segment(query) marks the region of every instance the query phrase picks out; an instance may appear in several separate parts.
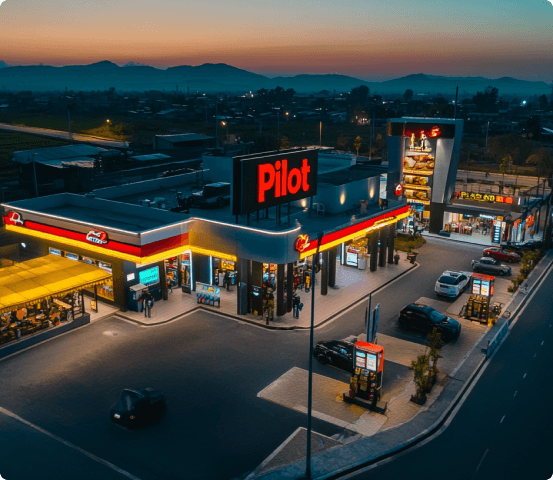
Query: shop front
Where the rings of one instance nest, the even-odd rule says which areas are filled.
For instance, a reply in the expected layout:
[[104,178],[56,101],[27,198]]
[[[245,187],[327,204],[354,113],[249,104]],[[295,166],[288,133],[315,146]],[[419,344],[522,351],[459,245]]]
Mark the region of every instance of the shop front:
[[85,262],[79,263],[73,259],[54,254],[50,254],[45,256],[0,269],[0,345],[50,328],[59,326],[85,314],[83,295],[84,289],[94,289],[111,281],[111,274],[105,270]]

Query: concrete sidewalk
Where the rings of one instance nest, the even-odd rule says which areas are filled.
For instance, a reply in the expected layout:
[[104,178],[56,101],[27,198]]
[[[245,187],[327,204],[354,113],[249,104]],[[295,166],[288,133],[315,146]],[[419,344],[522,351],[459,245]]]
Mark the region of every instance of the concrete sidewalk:
[[[294,318],[292,312],[280,317],[276,317],[267,326],[264,318],[250,314],[244,315],[237,315],[237,303],[236,286],[232,286],[229,292],[221,287],[221,300],[219,308],[213,306],[201,305],[197,303],[195,293],[187,294],[175,288],[168,296],[168,300],[156,302],[151,313],[151,318],[144,317],[144,313],[131,311],[123,312],[116,312],[118,317],[146,326],[153,326],[166,323],[200,309],[266,328],[278,330],[308,329],[310,325],[312,292],[297,291],[304,306],[298,318]],[[388,264],[384,267],[378,267],[377,272],[372,272],[368,269],[362,270],[352,267],[336,265],[336,284],[338,288],[328,288],[328,295],[320,295],[320,273],[316,278],[317,283],[315,291],[315,326],[319,326],[338,316],[369,295],[389,284],[399,277],[413,270],[419,264],[412,264],[406,259],[406,255],[403,251],[398,265]]]
[[[485,362],[489,346],[499,332],[504,330],[524,306],[532,291],[553,266],[553,250],[549,250],[525,281],[529,288],[515,292],[503,308],[502,314],[494,326],[486,330],[462,358],[457,358],[455,364],[445,365],[448,374],[435,385],[425,405],[419,408],[408,400],[414,392],[413,381],[406,383],[403,391],[389,402],[389,413],[396,416],[393,422],[380,420],[381,428],[374,428],[375,434],[370,433],[371,427],[375,427],[375,423],[370,423],[371,416],[385,417],[372,412],[368,413],[350,412],[341,413],[335,408],[336,413],[344,423],[350,422],[345,432],[350,432],[332,439],[339,441],[340,445],[314,435],[312,454],[312,478],[319,479],[335,477],[376,462],[383,457],[400,452],[436,432],[444,423],[456,406]],[[305,431],[299,429],[247,478],[268,480],[299,479],[305,476]],[[259,394],[268,399],[270,392],[268,388]],[[340,385],[332,385],[330,389],[327,385],[325,390],[333,392]],[[323,384],[320,378],[314,385]],[[359,420],[364,417],[363,425],[359,425]],[[290,371],[289,377],[298,374]],[[302,410],[298,404],[295,410]],[[273,390],[279,385],[271,385]]]

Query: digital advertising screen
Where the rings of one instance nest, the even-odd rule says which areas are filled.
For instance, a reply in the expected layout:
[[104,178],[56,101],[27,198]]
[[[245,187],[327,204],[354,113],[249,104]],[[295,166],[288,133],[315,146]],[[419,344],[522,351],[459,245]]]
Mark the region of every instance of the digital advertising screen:
[[347,250],[346,257],[346,264],[352,266],[358,266],[358,255],[357,251],[349,250]]
[[148,286],[159,283],[159,268],[160,267],[156,266],[139,272],[139,283],[144,284],[142,285]]
[[59,249],[55,249],[50,247],[49,249],[49,253],[54,255],[61,256],[61,251]]
[[490,282],[488,281],[482,281],[481,286],[481,295],[485,296],[489,296],[490,294]]
[[365,369],[366,367],[366,353],[361,351],[356,351],[356,367],[357,367]]
[[473,283],[472,294],[479,295],[480,295],[481,289],[481,281],[478,279],[473,279]]
[[377,356],[373,354],[367,353],[367,362],[366,369],[375,372],[377,371]]

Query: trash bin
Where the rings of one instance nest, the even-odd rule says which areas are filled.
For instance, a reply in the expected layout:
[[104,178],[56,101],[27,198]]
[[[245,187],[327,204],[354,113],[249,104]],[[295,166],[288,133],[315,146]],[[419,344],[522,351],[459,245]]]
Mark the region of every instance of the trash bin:
[[416,260],[418,253],[418,252],[413,251],[409,253],[407,257],[411,264],[414,264]]

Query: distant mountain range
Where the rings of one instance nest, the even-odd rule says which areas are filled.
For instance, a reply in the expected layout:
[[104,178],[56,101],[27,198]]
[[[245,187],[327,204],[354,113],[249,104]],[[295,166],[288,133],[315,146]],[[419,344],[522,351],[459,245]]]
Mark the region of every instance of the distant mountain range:
[[473,95],[489,86],[497,87],[500,95],[538,95],[551,93],[551,86],[543,82],[519,80],[509,77],[490,79],[482,77],[450,77],[416,74],[381,82],[370,82],[348,76],[329,74],[302,75],[270,78],[225,64],[205,64],[197,66],[175,66],[164,70],[131,62],[121,67],[109,61],[103,61],[94,64],[57,67],[43,65],[25,66],[9,66],[0,60],[0,91],[62,91],[66,89],[75,91],[106,90],[112,87],[121,92],[156,90],[174,91],[178,88],[182,92],[238,92],[256,91],[261,88],[271,89],[280,86],[286,89],[292,88],[299,93],[315,93],[323,90],[344,92],[361,85],[368,86],[372,94],[403,94],[407,88],[420,95],[454,95],[458,85],[460,96]]

